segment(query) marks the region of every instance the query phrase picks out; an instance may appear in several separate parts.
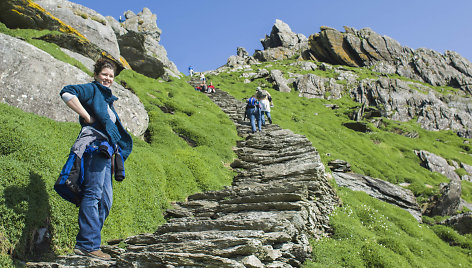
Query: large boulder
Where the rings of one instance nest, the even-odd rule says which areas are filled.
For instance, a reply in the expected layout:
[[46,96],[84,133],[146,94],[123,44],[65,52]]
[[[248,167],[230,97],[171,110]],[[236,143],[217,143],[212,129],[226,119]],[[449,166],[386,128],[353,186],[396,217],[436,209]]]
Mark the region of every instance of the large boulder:
[[263,62],[266,61],[270,61],[283,60],[290,59],[300,54],[295,50],[283,47],[277,47],[275,48],[269,48],[265,50],[256,50],[253,56],[256,60]]
[[284,78],[283,73],[279,70],[271,70],[270,74],[269,81],[273,83],[275,89],[281,92],[290,92],[291,90],[289,86],[286,84],[288,83],[286,79]]
[[301,55],[304,51],[308,50],[308,39],[302,34],[298,34],[294,33],[288,25],[280,20],[278,18],[272,28],[270,35],[266,35],[265,38],[260,40],[264,50],[256,50],[253,56],[256,59],[260,61],[269,61],[289,59]]
[[[78,122],[78,116],[65,105],[59,95],[59,91],[66,85],[88,83],[93,79],[82,71],[73,66],[55,59],[47,53],[21,40],[0,33],[0,53],[2,57],[0,68],[0,89],[1,101],[27,111],[59,121]],[[135,95],[114,82],[111,90],[119,99],[114,105],[126,128],[137,137],[143,135],[148,125],[148,116],[143,105]]]
[[359,174],[338,172],[333,172],[333,176],[336,182],[339,186],[346,187],[355,191],[362,191],[375,198],[395,205],[410,212],[415,219],[419,222],[422,222],[421,217],[421,212],[415,197],[411,191],[386,181]]
[[61,21],[36,3],[30,0],[2,0],[0,3],[0,21],[10,28],[31,29],[36,29],[40,30],[45,29],[63,32],[66,33],[71,33],[85,39],[85,37],[75,29]]
[[336,79],[332,78],[321,77],[314,74],[307,74],[300,77],[295,80],[295,88],[299,93],[300,97],[312,98],[331,99],[339,99],[344,89],[343,85],[336,83]]
[[45,8],[49,12],[60,20],[78,30],[82,34],[91,42],[114,57],[116,59],[120,59],[120,53],[116,37],[112,28],[107,21],[105,17],[93,10],[84,6],[64,0],[36,0],[35,2]]
[[[119,53],[109,54],[109,49],[101,47],[97,44],[92,42],[85,36],[75,28],[56,17],[39,5],[35,2],[28,0],[7,0],[0,3],[0,21],[10,28],[24,28],[42,30],[46,29],[56,31],[59,33],[46,34],[37,38],[47,42],[54,43],[63,48],[78,53],[95,61],[104,56],[115,62],[118,67],[118,74],[123,68],[128,67],[127,62],[120,60]],[[51,0],[44,3],[48,5],[55,1]],[[81,21],[89,21],[79,17]]]
[[356,67],[371,67],[375,71],[391,74],[396,74],[423,82],[427,82],[435,86],[451,86],[462,90],[468,93],[472,93],[472,63],[455,52],[446,51],[443,55],[430,49],[421,48],[416,50],[401,46],[398,42],[387,36],[381,36],[369,28],[358,30],[349,27],[345,27],[345,32],[341,32],[335,29],[327,27],[321,27],[321,31],[312,35],[308,38],[309,49],[308,53],[303,53],[304,59],[313,59],[337,65],[346,65]]
[[415,151],[415,152],[422,162],[421,165],[426,168],[433,172],[436,172],[441,174],[447,177],[452,180],[460,180],[460,179],[459,175],[455,172],[455,168],[448,163],[447,160],[442,157],[426,151],[422,150],[418,151]]
[[453,216],[441,222],[441,224],[445,225],[450,226],[463,235],[472,233],[472,212],[466,212],[468,213],[463,213],[456,215]]
[[250,56],[249,55],[245,48],[241,47],[237,47],[237,54],[233,55],[228,58],[226,66],[233,68],[239,66],[257,64],[258,62],[254,57]]
[[145,41],[145,36],[139,33],[130,30],[127,34],[122,35],[118,38],[121,52],[123,56],[128,62],[134,71],[145,75],[152,78],[157,78],[161,77],[165,74],[165,70],[164,65],[161,61],[154,57],[150,56],[146,54]]
[[261,43],[265,49],[280,47],[283,47],[298,50],[302,49],[307,48],[307,38],[302,34],[297,34],[292,31],[289,25],[278,19],[276,21],[272,28],[272,30],[269,37],[266,35],[264,39],[261,39]]
[[437,195],[432,197],[425,207],[423,214],[430,216],[437,216],[435,215],[443,216],[452,216],[456,214],[460,207],[461,203],[461,181],[457,179],[452,179],[449,184],[441,183],[439,186],[440,193]]
[[[154,58],[157,60],[147,60],[149,65],[152,61],[158,65],[151,67],[155,69],[163,66],[165,76],[179,78],[181,74],[174,63],[168,59],[166,49],[159,43],[162,31],[158,27],[156,21],[157,15],[152,13],[148,8],[143,8],[143,10],[137,14],[127,10],[124,14],[126,19],[123,23],[119,24],[112,18],[107,18],[115,28],[114,32],[117,36],[119,45],[121,50],[123,46],[128,46],[129,42],[129,38],[139,38],[136,36],[140,35],[139,40],[141,44],[140,49],[136,52],[143,54],[140,58]],[[130,62],[135,62],[139,59],[133,58],[134,54],[125,53],[121,51],[125,59]],[[153,73],[152,71],[148,71],[142,74],[148,75],[145,73]],[[133,67],[133,64],[129,64]]]

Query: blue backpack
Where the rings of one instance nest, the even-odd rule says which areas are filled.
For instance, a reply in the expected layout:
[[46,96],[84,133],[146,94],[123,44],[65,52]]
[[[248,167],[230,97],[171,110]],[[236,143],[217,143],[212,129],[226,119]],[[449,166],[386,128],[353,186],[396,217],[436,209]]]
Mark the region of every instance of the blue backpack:
[[[61,172],[54,186],[55,191],[64,199],[74,204],[78,207],[80,205],[83,195],[82,186],[84,179],[84,162],[83,158],[78,157],[78,155],[71,151]],[[118,147],[116,151],[107,141],[103,141],[98,147],[88,146],[84,153],[85,154],[91,154],[98,150],[103,155],[108,158],[113,158],[113,161],[115,180],[121,181],[125,178],[124,159],[121,153],[121,149]]]

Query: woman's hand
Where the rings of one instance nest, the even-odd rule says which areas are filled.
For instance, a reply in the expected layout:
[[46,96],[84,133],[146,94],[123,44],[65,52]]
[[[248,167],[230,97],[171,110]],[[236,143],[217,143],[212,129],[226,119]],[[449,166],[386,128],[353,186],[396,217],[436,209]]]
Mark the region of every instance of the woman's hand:
[[96,121],[95,120],[92,116],[88,115],[88,118],[84,118],[85,122],[88,124],[92,124]]
[[74,97],[66,103],[68,107],[69,107],[78,114],[82,117],[86,124],[92,124],[96,121],[95,120],[85,109],[80,102],[77,97]]

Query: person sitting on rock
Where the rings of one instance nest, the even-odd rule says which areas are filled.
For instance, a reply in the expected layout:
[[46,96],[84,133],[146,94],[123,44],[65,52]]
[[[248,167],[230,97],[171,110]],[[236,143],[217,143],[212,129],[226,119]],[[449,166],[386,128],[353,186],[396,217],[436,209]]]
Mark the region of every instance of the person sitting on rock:
[[215,88],[212,83],[211,81],[210,84],[208,87],[208,93],[215,93]]
[[201,92],[206,93],[207,93],[208,89],[208,87],[205,82],[204,82],[200,84]]

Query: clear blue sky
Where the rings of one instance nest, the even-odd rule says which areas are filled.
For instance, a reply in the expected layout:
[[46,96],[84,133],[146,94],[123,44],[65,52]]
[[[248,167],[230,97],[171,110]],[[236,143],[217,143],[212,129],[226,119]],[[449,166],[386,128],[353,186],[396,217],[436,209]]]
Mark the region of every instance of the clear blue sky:
[[472,62],[472,0],[401,0],[393,1],[371,0],[323,0],[207,0],[194,1],[180,0],[166,1],[160,0],[73,0],[71,1],[93,9],[103,15],[117,18],[128,10],[138,13],[146,6],[157,16],[157,25],[162,31],[160,44],[164,46],[167,51],[169,59],[175,63],[180,71],[186,73],[189,65],[193,65],[196,71],[213,70],[225,64],[229,56],[236,54],[236,47],[245,47],[251,56],[256,49],[263,49],[260,40],[270,33],[276,19],[280,19],[289,25],[293,32],[307,36],[319,32],[320,26],[328,26],[344,32],[343,25],[358,29],[369,27],[379,34],[388,36],[398,41],[401,45],[416,49],[422,47],[429,48],[443,53],[447,50],[455,51]]

